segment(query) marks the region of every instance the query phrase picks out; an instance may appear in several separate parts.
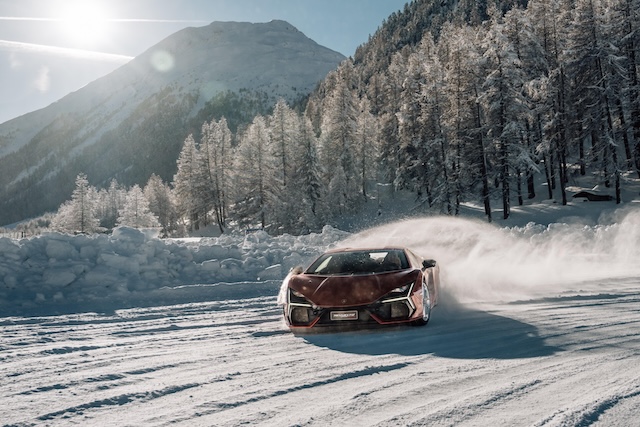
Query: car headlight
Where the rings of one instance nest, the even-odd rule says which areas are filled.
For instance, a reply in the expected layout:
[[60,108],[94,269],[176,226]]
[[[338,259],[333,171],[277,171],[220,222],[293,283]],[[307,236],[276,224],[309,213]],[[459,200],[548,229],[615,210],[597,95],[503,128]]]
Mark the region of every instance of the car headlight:
[[406,298],[411,291],[415,282],[411,281],[402,286],[398,287],[394,289],[384,296],[382,302],[387,302],[391,300],[396,300],[400,298]]
[[410,283],[403,285],[405,286],[398,287],[392,290],[391,293],[396,293],[405,295],[406,294],[413,283],[414,282],[410,282]]
[[304,295],[301,293],[297,291],[290,288],[291,293],[295,296],[299,298],[304,298]]
[[310,302],[309,302],[303,294],[291,288],[289,288],[289,303],[302,304],[307,306],[311,306]]

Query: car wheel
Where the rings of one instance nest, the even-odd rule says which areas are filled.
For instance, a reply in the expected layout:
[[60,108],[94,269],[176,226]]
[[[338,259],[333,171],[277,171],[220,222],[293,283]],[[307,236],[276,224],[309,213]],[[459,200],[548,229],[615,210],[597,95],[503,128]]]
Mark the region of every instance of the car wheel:
[[422,290],[422,318],[417,320],[416,320],[414,324],[419,326],[426,325],[430,319],[431,315],[431,298],[430,293],[426,284],[427,283],[423,283]]

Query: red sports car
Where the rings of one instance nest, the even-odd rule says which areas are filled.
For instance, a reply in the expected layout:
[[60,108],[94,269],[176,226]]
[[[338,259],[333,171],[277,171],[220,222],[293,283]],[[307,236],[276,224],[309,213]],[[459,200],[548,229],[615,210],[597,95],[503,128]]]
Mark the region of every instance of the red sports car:
[[284,305],[284,317],[291,330],[301,330],[325,326],[387,325],[407,323],[417,325],[424,325],[430,320],[432,308],[438,303],[439,277],[439,267],[434,260],[425,260],[405,248],[374,248],[370,249],[338,249],[327,252],[319,257],[304,271],[300,267],[292,271],[283,282],[279,301]]

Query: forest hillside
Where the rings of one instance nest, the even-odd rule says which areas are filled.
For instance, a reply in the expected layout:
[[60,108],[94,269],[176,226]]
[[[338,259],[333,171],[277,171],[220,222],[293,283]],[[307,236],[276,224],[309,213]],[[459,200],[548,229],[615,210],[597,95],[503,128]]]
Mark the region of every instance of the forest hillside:
[[[185,141],[174,185],[181,207],[191,206],[181,216],[201,219],[214,210],[219,224],[231,223],[262,227],[273,232],[302,232],[366,210],[365,206],[379,195],[380,189],[409,192],[416,200],[411,210],[431,214],[459,215],[465,205],[481,205],[487,221],[510,218],[513,206],[546,199],[565,206],[579,190],[592,189],[595,197],[621,204],[640,175],[640,104],[638,80],[639,6],[638,0],[531,1],[527,3],[442,2],[411,1],[402,12],[392,15],[364,46],[325,78],[300,113],[280,101],[270,116],[257,116],[247,128],[231,137],[234,150],[224,150],[226,139],[219,137]],[[204,187],[217,189],[209,205],[199,209],[196,201],[207,199],[194,183],[184,185],[193,174],[187,159],[200,156],[210,159],[201,170],[213,179]]]
[[[162,187],[163,209],[149,197],[150,208],[167,234],[193,231],[213,223],[222,231],[231,228],[262,228],[272,233],[304,233],[369,210],[381,192],[412,194],[414,213],[460,215],[466,206],[480,206],[487,221],[511,216],[513,206],[544,200],[566,205],[579,190],[591,190],[591,196],[621,204],[640,175],[640,102],[638,80],[639,0],[539,0],[522,3],[445,2],[411,1],[402,12],[392,15],[369,40],[325,78],[302,106],[280,99],[269,114],[258,114],[245,126],[231,129],[225,116],[213,117],[202,122],[201,131],[184,139],[171,181],[153,181]],[[102,189],[101,211],[118,212],[124,208]],[[124,190],[112,181],[113,194]],[[118,223],[116,214],[112,214],[111,226]]]

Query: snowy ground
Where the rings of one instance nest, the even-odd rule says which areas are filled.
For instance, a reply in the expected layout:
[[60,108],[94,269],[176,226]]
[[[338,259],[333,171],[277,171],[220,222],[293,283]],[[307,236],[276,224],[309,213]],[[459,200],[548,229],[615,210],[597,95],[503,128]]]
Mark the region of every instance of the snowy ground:
[[3,425],[96,426],[182,425],[187,426],[288,425],[449,425],[624,426],[636,425],[640,411],[640,336],[640,277],[579,284],[580,292],[560,291],[552,297],[537,297],[519,301],[465,304],[444,303],[428,326],[370,332],[295,336],[284,330],[274,296],[126,310],[110,314],[86,314],[4,319],[1,359],[0,415]]
[[[351,235],[329,228],[314,236],[270,238],[261,234],[194,241],[163,242],[123,228],[113,236],[44,236],[26,241],[0,239],[4,284],[0,288],[0,426],[97,426],[182,425],[186,426],[287,425],[444,425],[609,426],[636,425],[640,414],[640,205],[631,201],[618,210],[613,205],[583,204],[563,208],[538,206],[530,214],[555,219],[544,224],[528,223],[491,225],[471,219],[431,217],[394,222]],[[281,278],[290,264],[297,264],[333,245],[366,246],[400,243],[440,262],[444,287],[442,302],[426,327],[294,336],[285,329],[276,299]]]

